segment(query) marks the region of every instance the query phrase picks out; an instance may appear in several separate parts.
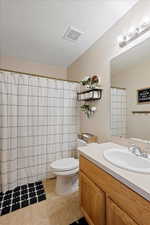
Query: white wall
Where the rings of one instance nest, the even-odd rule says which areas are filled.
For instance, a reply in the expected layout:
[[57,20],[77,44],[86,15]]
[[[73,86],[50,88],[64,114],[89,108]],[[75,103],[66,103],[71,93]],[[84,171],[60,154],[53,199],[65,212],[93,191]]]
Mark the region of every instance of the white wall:
[[12,57],[8,57],[0,56],[0,68],[17,71],[21,72],[32,73],[36,74],[45,75],[56,78],[67,79],[67,68],[63,67],[55,66],[44,64],[37,63],[26,60],[24,60],[20,58]]
[[85,76],[89,74],[100,74],[102,77],[102,84],[104,89],[103,93],[103,97],[102,101],[97,104],[98,111],[95,115],[91,120],[87,120],[84,115],[81,118],[81,132],[90,132],[98,136],[100,140],[105,140],[109,139],[110,135],[110,61],[112,57],[116,56],[126,50],[130,48],[147,37],[150,36],[150,32],[146,33],[146,34],[123,49],[119,48],[117,41],[117,37],[121,34],[127,32],[131,26],[136,26],[140,23],[142,18],[149,15],[150,7],[150,0],[140,0],[121,20],[108,31],[90,48],[80,57],[68,68],[68,78],[75,80],[81,80]]

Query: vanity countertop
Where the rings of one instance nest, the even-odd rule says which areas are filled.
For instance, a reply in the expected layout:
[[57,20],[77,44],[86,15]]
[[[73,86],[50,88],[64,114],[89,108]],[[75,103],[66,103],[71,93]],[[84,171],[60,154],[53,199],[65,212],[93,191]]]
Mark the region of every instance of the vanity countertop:
[[88,146],[78,148],[80,155],[84,156],[86,158],[105,171],[120,181],[139,194],[149,201],[150,201],[150,174],[135,173],[135,172],[128,171],[124,169],[122,169],[113,165],[104,159],[103,152],[108,149],[113,148],[117,148],[122,149],[126,147],[110,142],[101,144],[94,143],[86,145]]

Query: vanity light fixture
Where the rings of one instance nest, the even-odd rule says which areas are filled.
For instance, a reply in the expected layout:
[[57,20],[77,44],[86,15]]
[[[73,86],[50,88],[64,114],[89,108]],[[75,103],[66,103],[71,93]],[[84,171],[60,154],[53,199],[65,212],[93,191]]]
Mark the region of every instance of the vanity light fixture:
[[145,17],[142,22],[141,22],[139,26],[135,27],[131,27],[127,33],[126,35],[122,35],[118,37],[118,43],[120,47],[124,47],[125,46],[129,43],[142,35],[146,32],[150,30],[150,19],[149,17]]

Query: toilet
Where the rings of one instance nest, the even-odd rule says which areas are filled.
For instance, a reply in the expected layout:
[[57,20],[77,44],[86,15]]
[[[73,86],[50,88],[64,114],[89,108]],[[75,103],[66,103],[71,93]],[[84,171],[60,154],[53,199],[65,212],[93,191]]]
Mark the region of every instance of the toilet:
[[[53,173],[54,174],[56,175],[56,194],[61,195],[67,195],[72,193],[78,190],[78,179],[79,163],[79,159],[71,158],[66,158],[58,160],[57,160],[50,164],[52,165],[50,166]],[[87,144],[84,141],[79,139],[78,142],[77,146],[84,146]]]

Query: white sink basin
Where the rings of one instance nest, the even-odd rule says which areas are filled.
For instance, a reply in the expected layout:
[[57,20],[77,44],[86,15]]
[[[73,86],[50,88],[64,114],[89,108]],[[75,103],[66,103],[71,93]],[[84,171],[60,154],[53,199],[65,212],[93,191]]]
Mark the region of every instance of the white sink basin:
[[111,163],[116,166],[130,171],[136,172],[149,174],[150,172],[150,159],[146,159],[144,158],[138,157],[132,153],[127,149],[120,149],[112,148],[114,149],[109,149],[104,151],[104,158]]

